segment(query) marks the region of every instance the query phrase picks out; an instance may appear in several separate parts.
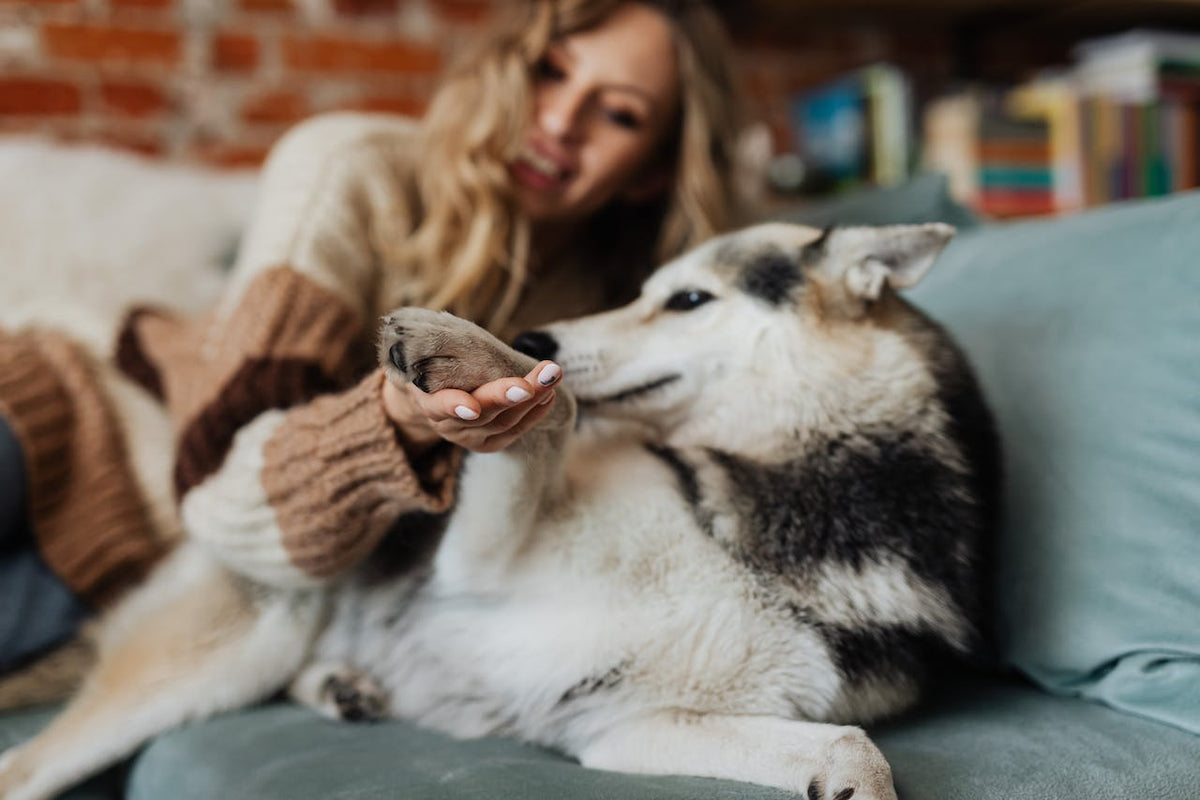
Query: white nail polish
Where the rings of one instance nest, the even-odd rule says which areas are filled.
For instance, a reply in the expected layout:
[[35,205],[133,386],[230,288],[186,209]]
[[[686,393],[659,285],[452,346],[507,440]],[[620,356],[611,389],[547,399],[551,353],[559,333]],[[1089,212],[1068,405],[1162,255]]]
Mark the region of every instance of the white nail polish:
[[555,382],[561,375],[561,368],[556,364],[552,363],[543,368],[539,374],[537,380],[543,386],[548,386]]
[[530,398],[530,393],[520,387],[514,386],[507,390],[505,395],[508,400],[513,403],[520,403]]
[[461,419],[469,421],[477,419],[479,415],[477,412],[468,407],[460,405],[455,408],[455,414]]

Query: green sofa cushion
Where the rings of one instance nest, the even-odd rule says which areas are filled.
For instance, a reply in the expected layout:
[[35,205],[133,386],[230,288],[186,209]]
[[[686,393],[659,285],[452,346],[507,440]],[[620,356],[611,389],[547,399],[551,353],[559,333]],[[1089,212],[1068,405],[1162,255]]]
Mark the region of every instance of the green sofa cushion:
[[1006,453],[1007,502],[998,556],[999,631],[1004,657],[1049,690],[1086,697],[1200,733],[1200,194],[1190,193],[1162,200],[1125,204],[1066,219],[984,227],[958,236],[911,296],[955,333],[976,366],[999,422]]
[[[0,752],[27,740],[49,723],[57,709],[38,708],[0,715]],[[123,796],[125,765],[119,765],[60,795],[59,800],[121,800]]]
[[916,713],[870,731],[892,766],[900,800],[1123,800],[1151,796],[1165,800],[1195,800],[1200,782],[1200,740],[1190,733],[1070,698],[1055,697],[1018,682],[972,681],[950,687]]
[[[197,723],[159,737],[136,758],[128,772],[127,800],[365,800],[403,797],[424,800],[567,800],[574,798],[593,800],[781,800],[795,796],[759,786],[697,778],[632,776],[587,770],[559,755],[499,738],[459,742],[401,721],[361,726],[331,722],[295,705],[275,704]],[[971,680],[947,688],[916,712],[870,731],[891,763],[900,800],[1116,800],[1147,796],[1162,800],[1194,800],[1200,781],[1200,745],[1192,734],[1072,699],[1055,697],[1015,681]],[[49,710],[0,717],[0,749],[25,738],[49,720]],[[119,800],[121,772],[117,769],[64,796],[64,800]]]
[[[794,795],[753,785],[696,778],[635,776],[587,770],[556,754],[500,738],[459,742],[401,721],[366,726],[334,723],[296,706],[277,704],[207,720],[161,736],[147,747],[129,769],[128,800],[367,800],[373,798],[513,800],[636,800],[783,800]],[[1200,745],[1193,735],[1076,700],[1054,697],[1016,682],[974,681],[948,688],[917,712],[871,731],[892,765],[900,800],[1120,800],[1147,795],[1160,800],[1194,800],[1200,781]],[[0,747],[26,737],[48,720],[49,711],[0,718]],[[116,800],[119,773],[111,772],[66,796],[70,800]]]

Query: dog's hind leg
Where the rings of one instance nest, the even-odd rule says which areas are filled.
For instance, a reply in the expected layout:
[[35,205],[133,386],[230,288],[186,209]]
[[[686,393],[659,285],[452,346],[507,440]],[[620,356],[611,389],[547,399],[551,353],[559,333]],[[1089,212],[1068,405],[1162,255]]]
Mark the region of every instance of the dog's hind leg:
[[150,737],[189,720],[250,704],[284,687],[306,656],[323,613],[321,595],[267,594],[239,581],[192,545],[184,545],[153,575],[148,584],[122,603],[101,628],[99,661],[78,694],[44,732],[6,754],[0,762],[0,796],[6,800],[42,800],[130,754]]
[[859,728],[749,715],[732,716],[676,711],[664,711],[618,724],[592,740],[577,754],[585,767],[646,774],[684,774],[737,780],[783,788],[815,800],[896,800],[890,769],[882,754]]

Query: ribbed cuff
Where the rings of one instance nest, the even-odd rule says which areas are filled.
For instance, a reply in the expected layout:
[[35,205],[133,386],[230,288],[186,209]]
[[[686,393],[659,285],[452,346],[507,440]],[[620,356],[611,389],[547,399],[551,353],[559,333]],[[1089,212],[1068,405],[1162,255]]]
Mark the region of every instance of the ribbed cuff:
[[79,347],[63,336],[41,332],[14,337],[0,335],[0,402],[23,446],[29,476],[31,520],[38,548],[47,565],[75,592],[96,605],[105,605],[142,578],[164,551],[151,526],[143,498],[129,465],[120,431],[108,399]]
[[73,422],[72,402],[52,366],[40,353],[32,336],[12,335],[0,330],[0,411],[9,422],[21,444],[26,468],[30,517],[36,518],[55,506],[62,498],[69,476],[69,451]]
[[423,461],[420,475],[411,465],[383,408],[381,396],[383,373],[377,370],[348,392],[323,398],[292,412],[266,444],[261,479],[280,528],[283,546],[296,568],[316,577],[332,576],[351,567],[367,556],[398,517],[413,510],[434,513],[446,512],[453,500],[455,474],[460,455],[456,449],[446,449]]

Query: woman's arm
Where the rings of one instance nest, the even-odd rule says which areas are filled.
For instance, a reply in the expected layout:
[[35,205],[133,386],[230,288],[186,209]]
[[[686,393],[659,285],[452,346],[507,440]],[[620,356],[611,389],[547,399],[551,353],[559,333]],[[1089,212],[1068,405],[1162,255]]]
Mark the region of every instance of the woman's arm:
[[368,554],[397,517],[409,511],[437,513],[450,506],[458,454],[446,441],[475,450],[500,450],[543,416],[554,391],[530,378],[515,377],[486,385],[471,393],[444,391],[431,396],[393,386],[377,372],[355,386],[355,378],[366,371],[375,326],[368,295],[381,281],[377,238],[383,229],[400,236],[411,223],[402,181],[404,146],[413,144],[407,122],[339,114],[302,124],[277,146],[264,171],[261,200],[228,291],[217,313],[201,321],[182,321],[146,310],[133,316],[122,339],[121,365],[166,400],[177,427],[176,489],[188,533],[234,569],[271,584],[308,585],[341,573]]
[[118,355],[125,370],[164,398],[177,428],[176,490],[189,532],[234,569],[269,582],[293,585],[319,581],[358,561],[373,546],[395,516],[409,509],[436,511],[448,505],[451,455],[447,447],[413,466],[382,406],[380,375],[357,382],[370,368],[374,324],[371,291],[379,285],[381,267],[377,238],[384,227],[399,235],[411,224],[400,162],[413,139],[407,121],[361,115],[337,115],[303,123],[278,144],[264,169],[259,204],[225,297],[215,313],[201,320],[181,320],[146,309],[131,316]]
[[183,497],[181,509],[187,531],[232,568],[268,584],[293,587],[317,585],[346,571],[367,556],[399,516],[412,511],[440,514],[452,501],[459,451],[439,445],[410,460],[379,397],[385,378],[378,370],[347,391],[325,396],[287,411],[266,411],[239,431],[221,468]]

